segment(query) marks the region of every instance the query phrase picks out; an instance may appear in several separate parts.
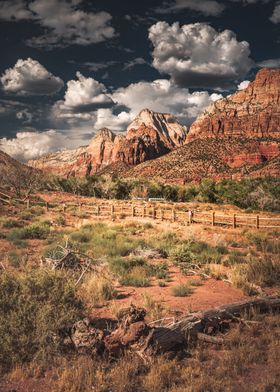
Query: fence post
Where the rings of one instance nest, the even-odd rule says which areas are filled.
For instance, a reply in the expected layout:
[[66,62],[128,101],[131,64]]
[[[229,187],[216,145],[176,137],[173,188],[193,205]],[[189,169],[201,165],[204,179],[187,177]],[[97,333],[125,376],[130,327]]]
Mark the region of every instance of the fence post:
[[156,219],[156,209],[157,208],[153,207],[152,214],[153,219]]
[[46,202],[46,211],[50,210],[49,209],[49,205],[47,201]]
[[64,202],[62,205],[62,210],[64,214],[66,210],[66,205]]
[[30,207],[30,202],[29,198],[27,198],[26,203],[26,208],[29,209]]
[[212,212],[212,226],[215,226],[215,212]]
[[100,214],[100,207],[98,204],[97,208],[97,212],[96,210],[97,213],[97,216],[101,215]]
[[132,206],[132,217],[135,217],[135,206]]
[[161,210],[161,221],[165,220],[164,219],[164,210],[161,208],[160,212]]
[[259,229],[259,216],[257,216],[256,219],[256,228]]
[[112,204],[111,209],[111,217],[113,221],[114,218],[114,204]]
[[146,208],[147,207],[143,206],[143,210],[142,217],[145,218],[146,212]]
[[78,207],[78,212],[81,212],[82,204],[80,201]]
[[176,221],[176,217],[175,210],[173,207],[172,212],[172,222],[174,223]]
[[236,214],[233,214],[233,228],[236,228]]

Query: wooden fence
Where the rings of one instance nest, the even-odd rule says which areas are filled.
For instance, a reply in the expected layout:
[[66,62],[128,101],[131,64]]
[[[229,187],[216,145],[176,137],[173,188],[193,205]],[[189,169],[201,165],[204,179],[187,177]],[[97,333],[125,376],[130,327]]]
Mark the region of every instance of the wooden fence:
[[82,212],[91,216],[100,217],[106,219],[110,219],[130,217],[135,218],[148,218],[161,221],[177,222],[186,225],[197,224],[230,227],[234,228],[241,227],[251,227],[257,229],[280,229],[280,216],[276,216],[270,217],[262,215],[255,215],[223,214],[219,212],[213,212],[193,210],[193,214],[190,218],[188,211],[170,206],[157,206],[152,203],[126,202],[113,202],[101,200],[99,203],[62,203],[51,203],[28,200],[23,200],[14,199],[0,191],[0,200],[9,204],[18,203],[24,204],[27,209],[33,206],[44,206],[47,210],[52,209],[64,213],[68,211]]

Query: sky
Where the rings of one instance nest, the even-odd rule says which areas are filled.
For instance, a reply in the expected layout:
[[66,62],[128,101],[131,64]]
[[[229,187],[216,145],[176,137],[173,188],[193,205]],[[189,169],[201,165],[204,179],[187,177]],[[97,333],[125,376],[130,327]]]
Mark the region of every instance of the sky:
[[265,0],[100,0],[0,0],[0,50],[2,54],[0,65],[0,148],[19,160],[26,161],[56,150],[86,145],[100,128],[107,127],[116,132],[122,132],[142,109],[147,108],[155,111],[173,113],[183,125],[190,125],[205,109],[210,103],[239,89],[245,88],[261,67],[280,67],[280,1]]

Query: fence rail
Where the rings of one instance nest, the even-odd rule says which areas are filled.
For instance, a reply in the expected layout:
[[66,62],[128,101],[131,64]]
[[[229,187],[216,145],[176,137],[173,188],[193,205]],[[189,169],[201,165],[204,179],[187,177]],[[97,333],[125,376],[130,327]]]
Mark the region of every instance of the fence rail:
[[31,199],[24,200],[14,199],[10,196],[0,192],[0,200],[9,204],[20,203],[24,205],[27,209],[33,206],[44,206],[46,210],[53,209],[64,213],[72,209],[89,214],[92,216],[114,219],[118,217],[147,218],[163,221],[176,222],[189,225],[196,224],[230,227],[234,228],[241,227],[250,227],[258,229],[280,229],[280,217],[271,217],[260,215],[238,215],[240,214],[225,215],[214,212],[203,212],[194,210],[191,217],[187,211],[178,208],[161,206],[159,207],[152,204],[143,203],[139,205],[139,201],[135,201],[130,203],[119,203],[100,201],[100,203],[87,203],[46,202],[30,200]]

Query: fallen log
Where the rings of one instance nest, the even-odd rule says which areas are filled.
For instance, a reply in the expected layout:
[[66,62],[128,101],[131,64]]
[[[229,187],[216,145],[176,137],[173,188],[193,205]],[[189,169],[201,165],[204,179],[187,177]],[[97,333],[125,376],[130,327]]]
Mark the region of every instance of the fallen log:
[[280,296],[275,296],[271,297],[259,298],[217,307],[213,309],[190,314],[177,322],[169,325],[170,329],[178,331],[182,333],[188,341],[193,339],[197,339],[197,333],[212,334],[221,330],[221,326],[234,321],[238,321],[243,319],[241,316],[245,313],[255,312],[260,313],[269,313],[280,309]]

